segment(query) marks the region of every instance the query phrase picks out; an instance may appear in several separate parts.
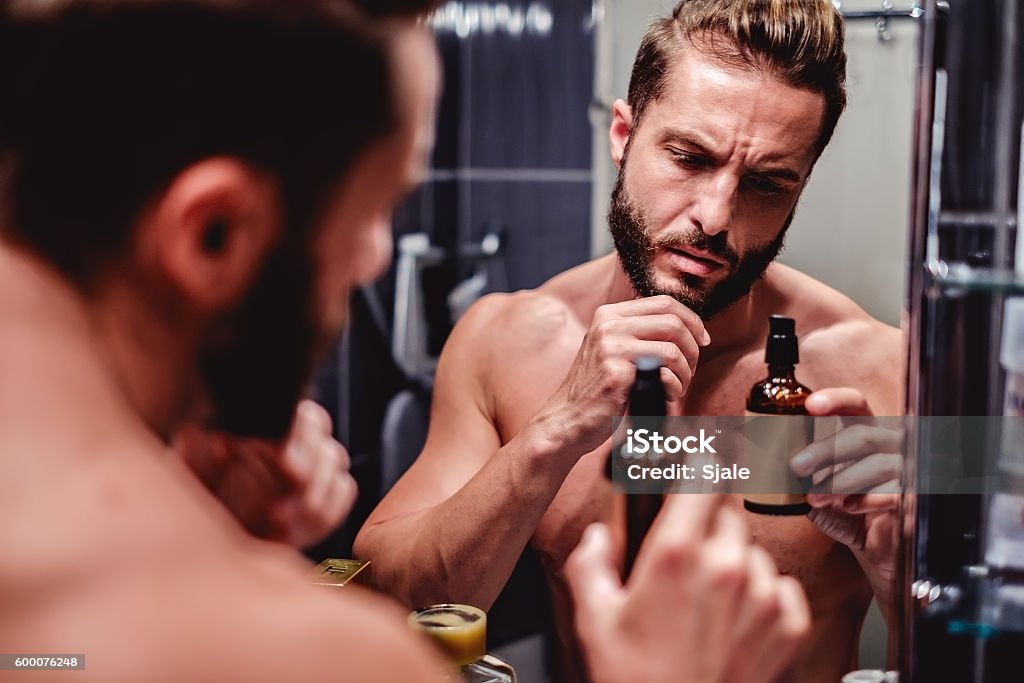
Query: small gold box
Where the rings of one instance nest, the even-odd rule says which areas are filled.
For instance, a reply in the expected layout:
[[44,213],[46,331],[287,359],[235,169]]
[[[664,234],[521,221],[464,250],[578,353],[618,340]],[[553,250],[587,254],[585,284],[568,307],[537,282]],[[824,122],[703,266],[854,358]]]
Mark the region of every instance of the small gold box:
[[350,559],[326,559],[314,568],[313,583],[319,585],[339,587],[348,583],[369,566],[370,562]]

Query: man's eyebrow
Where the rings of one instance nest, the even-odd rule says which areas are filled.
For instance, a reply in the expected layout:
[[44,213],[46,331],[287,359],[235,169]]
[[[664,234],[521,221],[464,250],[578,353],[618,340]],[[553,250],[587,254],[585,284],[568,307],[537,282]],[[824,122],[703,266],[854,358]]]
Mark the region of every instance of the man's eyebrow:
[[[696,135],[672,128],[667,128],[661,133],[662,143],[673,142],[685,146],[711,158],[718,158],[708,142],[702,140]],[[788,182],[801,183],[804,179],[801,174],[789,166],[768,164],[763,166],[748,169],[749,174],[765,177],[769,177]]]
[[668,128],[662,131],[661,137],[663,143],[670,142],[674,142],[692,148],[701,153],[713,157],[717,156],[707,142],[703,141],[696,136],[673,128]]

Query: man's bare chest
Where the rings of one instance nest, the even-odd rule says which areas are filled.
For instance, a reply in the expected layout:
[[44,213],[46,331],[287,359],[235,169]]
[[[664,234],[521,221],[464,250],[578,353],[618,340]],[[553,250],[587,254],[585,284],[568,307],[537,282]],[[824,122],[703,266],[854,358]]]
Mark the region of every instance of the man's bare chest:
[[[582,457],[569,475],[543,518],[533,538],[533,544],[551,570],[558,570],[586,527],[594,521],[606,521],[617,527],[622,523],[614,509],[610,484],[605,480],[603,464],[610,445],[606,445]],[[810,595],[825,593],[826,578],[838,571],[851,579],[857,573],[848,552],[822,533],[805,517],[789,518],[769,517],[751,514],[747,516],[754,539],[772,554],[781,571],[800,579]],[[697,368],[684,404],[670,408],[674,414],[707,415],[742,415],[750,386],[765,373],[757,353],[739,353],[729,357],[724,356]],[[557,390],[572,365],[573,356],[563,352],[564,358],[534,359],[535,363],[521,364],[507,380],[507,389],[495,404],[502,443],[506,442],[517,433]]]

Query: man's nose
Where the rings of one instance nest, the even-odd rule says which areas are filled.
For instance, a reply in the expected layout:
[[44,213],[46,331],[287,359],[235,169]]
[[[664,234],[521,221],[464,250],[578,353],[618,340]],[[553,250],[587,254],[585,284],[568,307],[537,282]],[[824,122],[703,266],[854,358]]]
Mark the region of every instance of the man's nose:
[[732,224],[737,194],[738,182],[726,172],[720,172],[710,176],[700,191],[700,195],[696,200],[691,213],[691,220],[704,234],[711,236],[728,231]]

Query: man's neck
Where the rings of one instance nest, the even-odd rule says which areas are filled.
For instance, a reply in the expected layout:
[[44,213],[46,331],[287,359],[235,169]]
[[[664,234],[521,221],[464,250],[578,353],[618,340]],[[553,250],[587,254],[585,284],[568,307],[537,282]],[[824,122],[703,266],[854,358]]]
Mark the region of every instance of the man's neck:
[[42,411],[52,418],[51,429],[83,429],[113,432],[132,423],[166,438],[179,418],[186,373],[180,360],[181,350],[172,347],[172,335],[147,325],[150,321],[140,314],[140,305],[120,296],[87,299],[45,263],[20,249],[0,242],[0,364],[5,381],[0,384],[0,420],[14,419],[11,411]]
[[[758,337],[753,330],[759,330],[757,316],[759,309],[757,303],[761,295],[764,279],[757,281],[750,292],[725,310],[705,321],[705,326],[711,337],[711,345],[701,352],[703,357],[710,357],[748,345]],[[606,303],[615,303],[637,298],[636,292],[617,258],[612,254],[609,259],[611,274],[607,291]]]

